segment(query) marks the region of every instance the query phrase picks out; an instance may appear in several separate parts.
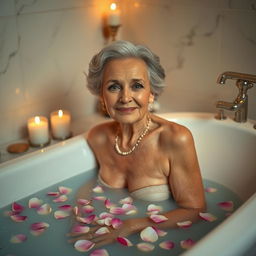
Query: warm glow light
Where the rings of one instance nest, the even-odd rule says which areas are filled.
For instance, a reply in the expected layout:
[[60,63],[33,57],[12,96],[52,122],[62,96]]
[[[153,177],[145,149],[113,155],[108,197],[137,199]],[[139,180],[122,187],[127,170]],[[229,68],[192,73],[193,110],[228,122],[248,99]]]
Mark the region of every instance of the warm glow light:
[[112,10],[116,10],[117,8],[117,7],[116,3],[111,3],[110,8]]
[[61,117],[63,116],[63,111],[61,110],[58,111],[58,116]]
[[34,119],[36,124],[40,124],[40,117],[38,116],[36,116],[35,119]]

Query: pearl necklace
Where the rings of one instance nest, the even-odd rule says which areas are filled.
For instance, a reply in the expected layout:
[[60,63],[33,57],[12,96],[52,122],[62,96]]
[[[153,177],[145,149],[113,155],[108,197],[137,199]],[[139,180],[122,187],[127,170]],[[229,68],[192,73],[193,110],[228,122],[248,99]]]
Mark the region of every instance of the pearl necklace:
[[148,120],[145,130],[144,130],[137,140],[134,146],[128,151],[121,151],[121,149],[119,147],[118,142],[119,138],[118,135],[116,136],[115,141],[115,149],[117,153],[123,156],[125,156],[131,154],[138,146],[143,138],[147,133],[149,130],[150,125],[151,121],[150,117],[149,116]]

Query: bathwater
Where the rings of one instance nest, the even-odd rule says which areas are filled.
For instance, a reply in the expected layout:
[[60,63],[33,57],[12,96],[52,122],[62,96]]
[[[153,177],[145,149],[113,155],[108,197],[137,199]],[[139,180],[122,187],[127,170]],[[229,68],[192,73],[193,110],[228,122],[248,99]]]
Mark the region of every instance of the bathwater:
[[[25,208],[19,215],[28,217],[24,222],[16,222],[11,219],[7,212],[11,211],[11,205],[5,207],[0,210],[0,256],[7,256],[65,256],[90,255],[95,249],[93,248],[87,252],[80,252],[76,250],[72,244],[67,242],[69,238],[65,235],[70,231],[72,225],[71,216],[61,219],[56,219],[53,214],[59,209],[58,206],[70,204],[74,207],[76,204],[75,196],[79,188],[89,180],[96,180],[96,171],[92,170],[71,178],[49,187],[35,194],[16,202],[25,207]],[[210,180],[204,180],[204,187],[216,188],[216,193],[205,192],[208,207],[206,211],[218,218],[212,222],[201,220],[190,227],[185,229],[179,228],[166,230],[167,234],[159,238],[156,242],[152,243],[155,248],[149,252],[140,251],[135,244],[143,242],[139,233],[129,236],[128,239],[132,242],[133,246],[128,247],[120,244],[117,242],[110,245],[104,246],[110,256],[150,255],[151,256],[159,255],[163,256],[168,255],[178,255],[184,251],[180,244],[180,241],[190,239],[196,242],[224,220],[243,203],[238,196],[227,188]],[[124,189],[110,189],[103,186],[103,193],[98,193],[91,191],[91,197],[104,196],[120,206],[119,200],[129,196],[128,192]],[[28,207],[29,198],[38,197],[42,202],[50,205],[52,209],[51,213],[44,215],[39,215],[36,209]],[[137,207],[138,212],[134,215],[115,215],[121,219],[146,216],[147,208],[150,202],[139,200],[134,200],[133,204]],[[67,201],[57,203],[52,201],[57,197],[50,196],[46,193],[58,191],[59,185],[73,189],[67,196]],[[31,224],[41,222],[48,223],[49,227],[39,235],[35,235],[30,232]],[[109,212],[105,206],[104,201],[94,199],[91,204],[97,209],[92,213],[98,216],[102,212]],[[169,199],[162,202],[154,202],[155,205],[162,206],[164,212],[176,208],[175,203]],[[220,208],[217,204],[226,201],[232,201],[235,209],[231,212]],[[174,248],[170,250],[162,249],[159,245],[161,242],[171,240],[174,244]],[[12,243],[11,238],[18,234],[25,234],[26,240],[20,243]]]

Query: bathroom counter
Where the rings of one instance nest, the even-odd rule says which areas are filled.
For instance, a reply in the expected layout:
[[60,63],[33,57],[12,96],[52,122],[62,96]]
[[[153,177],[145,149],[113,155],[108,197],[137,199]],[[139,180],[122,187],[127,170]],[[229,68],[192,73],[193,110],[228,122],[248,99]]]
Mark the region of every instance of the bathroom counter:
[[[89,116],[72,121],[71,126],[72,137],[73,136],[74,136],[85,133],[86,132],[91,128],[97,124],[110,120],[110,119],[101,115],[97,114],[94,114]],[[0,145],[0,164],[2,163],[13,159],[24,155],[35,151],[43,149],[44,147],[33,147],[29,146],[28,150],[22,153],[10,153],[7,151],[7,147],[12,144],[19,143],[27,143],[29,139],[25,138],[21,138],[23,139],[8,142]],[[61,142],[58,140],[51,139],[50,143],[46,146],[45,147]]]

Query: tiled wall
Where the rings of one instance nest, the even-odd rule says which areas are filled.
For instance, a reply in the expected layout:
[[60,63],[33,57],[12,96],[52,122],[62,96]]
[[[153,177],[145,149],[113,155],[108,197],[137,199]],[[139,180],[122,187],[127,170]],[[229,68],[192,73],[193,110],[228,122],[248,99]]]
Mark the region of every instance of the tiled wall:
[[[87,69],[89,60],[95,52],[104,46],[105,42],[102,31],[102,14],[111,0],[0,0],[0,143],[15,140],[26,135],[26,121],[30,116],[39,115],[49,115],[52,110],[61,108],[70,110],[74,120],[93,114],[95,107],[95,100],[86,89],[84,73]],[[216,79],[219,73],[228,70],[256,74],[256,0],[118,0],[123,11],[122,20],[122,26],[118,37],[147,45],[159,55],[167,75],[165,93],[159,98],[160,112],[175,111],[194,111],[211,112],[215,111],[214,102],[219,99],[232,101],[238,92],[233,81],[224,86],[216,85]],[[250,90],[249,118],[256,119],[256,86]]]

